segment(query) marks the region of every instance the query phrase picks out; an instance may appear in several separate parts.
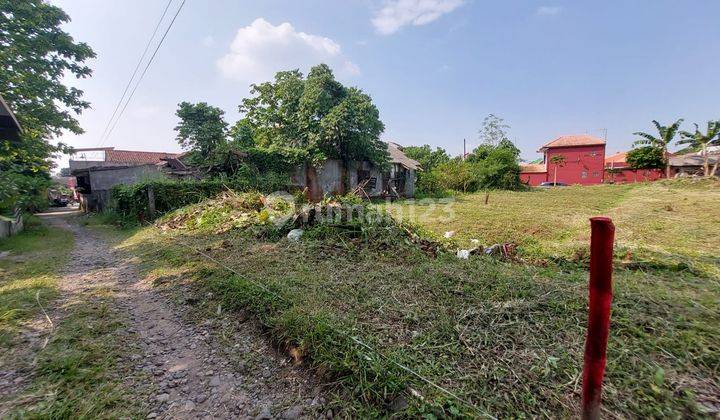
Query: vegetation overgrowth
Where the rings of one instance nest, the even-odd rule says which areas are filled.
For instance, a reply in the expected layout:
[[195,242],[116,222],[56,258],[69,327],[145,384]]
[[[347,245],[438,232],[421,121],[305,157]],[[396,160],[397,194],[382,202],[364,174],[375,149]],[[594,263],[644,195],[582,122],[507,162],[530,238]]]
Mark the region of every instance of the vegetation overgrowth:
[[[344,223],[308,225],[299,244],[244,226],[224,226],[227,208],[197,205],[192,217],[179,218],[180,225],[166,225],[184,210],[168,215],[155,227],[144,228],[125,240],[122,247],[143,257],[148,276],[192,278],[195,288],[228,308],[252,313],[282,348],[290,349],[337,387],[336,409],[348,415],[471,416],[489,414],[507,416],[578,416],[587,296],[587,273],[582,262],[588,251],[587,217],[601,213],[614,217],[618,228],[618,259],[604,401],[604,412],[616,416],[673,417],[710,415],[713,399],[720,391],[717,376],[720,320],[717,245],[710,239],[718,237],[718,184],[705,181],[557,189],[539,192],[492,192],[488,205],[483,204],[484,194],[464,195],[455,202],[452,220],[440,220],[443,209],[419,202],[394,204],[390,211],[415,206],[416,222],[440,236],[444,230],[456,228],[459,244],[476,237],[486,243],[518,241],[522,257],[533,264],[519,264],[479,255],[463,261],[446,252],[431,253],[397,223],[348,229]],[[402,365],[452,393],[454,397],[397,366]],[[653,258],[658,264],[624,265],[620,261],[646,262]],[[218,305],[209,299],[202,304]]]

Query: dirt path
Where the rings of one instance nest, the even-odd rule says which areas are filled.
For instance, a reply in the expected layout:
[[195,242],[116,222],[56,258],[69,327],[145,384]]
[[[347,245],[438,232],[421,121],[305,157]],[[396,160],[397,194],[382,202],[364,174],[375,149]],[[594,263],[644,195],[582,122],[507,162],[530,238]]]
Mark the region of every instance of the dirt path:
[[197,324],[188,321],[190,308],[186,305],[174,303],[142,278],[132,259],[113,249],[108,240],[99,232],[84,227],[77,223],[77,217],[65,215],[44,216],[45,222],[73,232],[77,246],[72,252],[70,267],[64,271],[60,286],[64,299],[71,299],[92,288],[107,288],[115,292],[117,309],[128,315],[131,325],[129,346],[140,348],[142,356],[135,355],[130,361],[135,369],[144,371],[150,383],[142,384],[150,390],[145,397],[150,418],[291,418],[324,416],[324,400],[308,374],[292,367],[287,358],[279,354],[261,336],[252,323],[233,320],[232,316],[207,320]]

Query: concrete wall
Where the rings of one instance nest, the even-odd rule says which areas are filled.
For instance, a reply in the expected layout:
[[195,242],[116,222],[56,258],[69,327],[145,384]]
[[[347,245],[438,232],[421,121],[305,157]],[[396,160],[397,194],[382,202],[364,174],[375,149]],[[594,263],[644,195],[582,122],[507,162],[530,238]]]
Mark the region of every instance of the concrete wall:
[[527,184],[531,186],[537,186],[544,182],[548,181],[548,172],[520,172],[520,178],[522,182]]
[[[320,167],[315,169],[314,176],[319,193],[317,199],[321,196],[335,194],[343,192],[342,177],[342,162],[338,160],[326,160]],[[372,197],[380,196],[385,189],[385,185],[384,174],[376,167],[368,162],[350,162],[348,169],[348,173],[351,189],[354,189],[358,184],[358,170],[364,170],[369,172],[371,178],[377,178],[376,187],[372,189],[366,189],[367,194]],[[310,178],[313,179],[313,168],[307,168],[304,164],[296,167],[291,175],[291,181],[294,186],[303,189],[308,186],[308,171],[311,175]],[[414,170],[406,170],[405,177],[405,195],[408,197],[413,197],[415,188],[415,178],[416,174]],[[398,171],[405,169],[399,165],[392,165],[390,178],[398,176]]]
[[91,193],[82,194],[81,206],[85,212],[95,211],[100,212],[105,210],[110,202],[111,196],[110,191],[113,186],[122,184],[126,185],[130,185],[145,181],[167,178],[167,175],[161,171],[159,167],[153,164],[146,165],[111,169],[93,170],[89,171]]
[[93,192],[96,190],[110,190],[114,185],[124,184],[129,185],[148,180],[166,178],[165,174],[161,172],[157,165],[146,165],[123,168],[111,169],[106,169],[95,171],[90,171],[90,185]]
[[10,236],[15,235],[22,231],[24,227],[23,219],[21,214],[17,213],[15,217],[9,218],[4,217],[0,216],[0,238],[4,238]]
[[584,146],[562,147],[548,149],[545,153],[545,162],[547,162],[547,173],[548,181],[553,182],[554,178],[556,165],[551,162],[552,156],[561,155],[565,157],[565,163],[561,166],[557,164],[557,182],[562,182],[568,184],[593,185],[603,183],[604,174],[605,145],[595,145],[593,146]]

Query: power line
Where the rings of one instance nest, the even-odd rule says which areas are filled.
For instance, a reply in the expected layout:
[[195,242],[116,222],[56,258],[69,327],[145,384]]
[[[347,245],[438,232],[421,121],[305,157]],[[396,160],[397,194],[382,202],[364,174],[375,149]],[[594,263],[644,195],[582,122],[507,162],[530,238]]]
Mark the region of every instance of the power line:
[[109,139],[114,129],[124,113],[125,110],[130,102],[147,71],[164,41],[166,37],[183,7],[186,1],[187,0],[183,0],[169,24],[148,62],[142,72],[115,121],[104,140]]
[[153,40],[154,40],[158,30],[173,0],[168,0],[163,12],[154,29],[136,65],[134,70],[123,91],[121,97],[118,101],[110,118],[108,121],[100,138],[100,143],[102,143],[104,138],[120,107],[130,86],[135,78],[140,67],[146,55]]

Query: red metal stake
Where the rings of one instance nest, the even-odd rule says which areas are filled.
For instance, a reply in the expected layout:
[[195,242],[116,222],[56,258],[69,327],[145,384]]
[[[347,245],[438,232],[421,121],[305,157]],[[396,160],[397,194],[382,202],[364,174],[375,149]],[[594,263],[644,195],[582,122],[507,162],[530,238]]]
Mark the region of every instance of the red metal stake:
[[589,294],[589,311],[583,374],[583,419],[600,419],[601,392],[606,362],[606,353],[610,322],[610,314],[612,294],[613,249],[615,228],[610,218],[604,217],[595,217],[590,219],[591,223],[591,244]]

